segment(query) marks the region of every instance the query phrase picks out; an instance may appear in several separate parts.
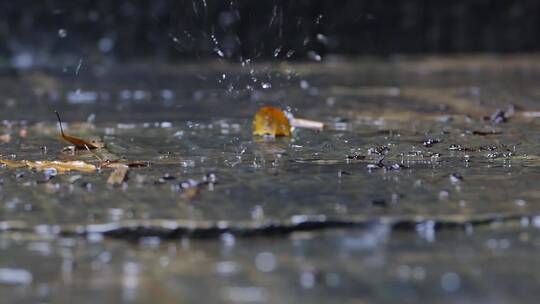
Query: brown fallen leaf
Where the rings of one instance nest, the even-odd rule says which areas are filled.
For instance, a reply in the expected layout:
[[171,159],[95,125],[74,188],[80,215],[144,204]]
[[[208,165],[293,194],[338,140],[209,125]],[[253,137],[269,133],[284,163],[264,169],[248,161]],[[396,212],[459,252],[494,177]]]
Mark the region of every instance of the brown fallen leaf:
[[11,135],[9,134],[2,134],[4,135],[0,135],[0,142],[5,143],[9,143],[11,140]]
[[59,173],[63,173],[71,171],[90,172],[95,172],[97,169],[97,167],[91,164],[81,161],[33,161],[23,160],[17,161],[0,159],[0,162],[10,168],[19,168],[26,167],[40,171],[51,168],[56,169]]
[[291,137],[291,126],[289,120],[283,111],[275,107],[265,106],[260,109],[255,116],[253,122],[253,129],[252,131],[253,135],[262,136],[273,136],[277,137],[284,136]]
[[74,145],[76,149],[82,149],[87,150],[92,149],[103,148],[103,144],[96,141],[87,141],[83,139],[65,134],[63,130],[62,122],[58,112],[56,110],[55,112],[60,126],[61,134],[62,138],[66,141]]
[[117,167],[116,165],[114,170],[110,175],[107,181],[107,184],[111,186],[118,186],[120,185],[126,180],[129,169],[128,165],[123,164],[119,164]]

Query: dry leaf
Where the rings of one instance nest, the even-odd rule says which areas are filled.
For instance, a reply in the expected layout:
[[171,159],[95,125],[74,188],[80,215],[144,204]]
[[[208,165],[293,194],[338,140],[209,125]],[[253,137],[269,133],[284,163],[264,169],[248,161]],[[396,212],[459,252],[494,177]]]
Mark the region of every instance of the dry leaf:
[[0,158],[0,163],[1,163],[5,165],[10,168],[20,168],[25,167],[27,166],[26,161],[20,161],[2,160]]
[[97,167],[91,164],[86,163],[82,161],[33,161],[23,160],[19,161],[5,160],[0,159],[0,163],[4,164],[10,168],[16,168],[27,167],[33,169],[39,170],[39,171],[52,168],[57,170],[60,173],[71,171],[90,172],[95,172],[97,169]]
[[126,164],[122,164],[121,165],[115,166],[115,170],[111,173],[106,183],[112,186],[116,186],[120,185],[126,180],[129,168]]
[[86,149],[84,150],[91,149],[101,148],[103,147],[102,143],[100,143],[96,141],[87,141],[77,137],[67,135],[64,133],[62,123],[58,112],[56,110],[55,112],[60,126],[61,134],[62,138],[66,141],[74,145],[76,149]]
[[288,118],[283,111],[277,108],[273,107],[266,106],[262,107],[256,115],[253,121],[253,135],[264,136],[273,136],[277,137],[282,136],[291,136],[291,126]]
[[2,134],[4,135],[0,135],[0,142],[5,143],[9,143],[11,140],[11,135],[9,134]]

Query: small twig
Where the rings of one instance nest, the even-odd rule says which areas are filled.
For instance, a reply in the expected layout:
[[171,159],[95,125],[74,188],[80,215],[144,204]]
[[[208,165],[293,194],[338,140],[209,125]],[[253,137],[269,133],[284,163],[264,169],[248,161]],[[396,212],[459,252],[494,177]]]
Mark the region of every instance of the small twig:
[[323,122],[305,119],[299,118],[293,118],[289,120],[292,127],[303,128],[304,128],[321,131],[323,130],[325,126]]

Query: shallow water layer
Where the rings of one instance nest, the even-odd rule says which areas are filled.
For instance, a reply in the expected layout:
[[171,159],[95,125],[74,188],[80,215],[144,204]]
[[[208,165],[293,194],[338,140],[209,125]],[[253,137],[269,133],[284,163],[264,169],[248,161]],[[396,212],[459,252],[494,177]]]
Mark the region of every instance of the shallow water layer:
[[[311,302],[344,301],[434,301],[504,302],[516,299],[510,285],[534,294],[533,282],[539,282],[534,269],[540,193],[536,189],[539,170],[538,135],[540,60],[534,56],[400,59],[386,62],[346,59],[317,64],[254,64],[246,66],[213,62],[167,66],[137,65],[114,66],[96,65],[76,76],[48,68],[4,74],[0,81],[4,101],[0,106],[0,155],[5,161],[79,160],[98,165],[108,159],[151,164],[129,170],[127,181],[116,187],[106,183],[112,168],[89,173],[40,171],[22,167],[4,166],[0,168],[0,285],[13,301],[71,302],[102,290],[102,300],[144,302],[155,297],[164,302],[179,298],[189,302],[296,302],[307,296]],[[323,121],[328,127],[322,132],[296,129],[291,138],[265,139],[251,136],[251,116],[265,103],[289,109],[295,116]],[[65,152],[53,111],[61,112],[67,133],[85,138],[98,137],[105,142],[104,150]]]

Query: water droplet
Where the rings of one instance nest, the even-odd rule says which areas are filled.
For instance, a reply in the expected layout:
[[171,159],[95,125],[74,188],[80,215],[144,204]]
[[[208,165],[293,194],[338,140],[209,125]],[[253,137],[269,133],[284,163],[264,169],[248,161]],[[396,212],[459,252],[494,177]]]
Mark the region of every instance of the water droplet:
[[266,82],[262,82],[261,85],[262,88],[264,89],[268,89],[272,87],[272,86],[271,84]]
[[322,44],[326,45],[328,44],[328,40],[327,36],[324,35],[319,33],[318,35],[317,33],[316,39],[317,37],[317,41],[318,41]]
[[67,37],[67,31],[64,29],[59,29],[58,31],[58,35],[60,38],[64,38]]
[[314,51],[309,51],[307,54],[308,58],[310,59],[318,62],[322,60],[322,57]]
[[215,53],[220,57],[222,57],[223,59],[224,55],[223,50],[222,52],[219,48],[215,47],[217,48],[214,48]]

